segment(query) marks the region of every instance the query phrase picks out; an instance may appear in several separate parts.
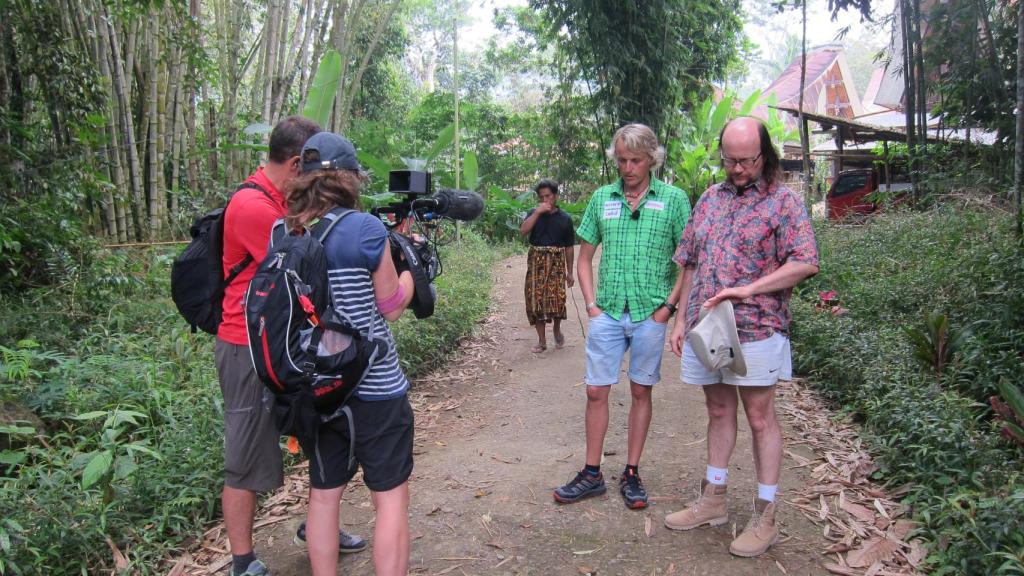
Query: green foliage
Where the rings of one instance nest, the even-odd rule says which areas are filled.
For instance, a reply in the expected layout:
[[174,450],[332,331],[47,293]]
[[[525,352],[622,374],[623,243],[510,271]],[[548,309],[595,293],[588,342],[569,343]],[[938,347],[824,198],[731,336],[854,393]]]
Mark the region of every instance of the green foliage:
[[[933,70],[942,70],[931,89],[939,94],[938,103],[931,114],[943,114],[947,123],[956,126],[978,126],[998,132],[1000,139],[1012,141],[1015,121],[1017,41],[1017,9],[1015,5],[992,2],[951,2],[932,4],[926,15],[930,31],[925,40],[926,65]],[[949,50],[950,45],[961,47],[962,51]]]
[[[536,195],[533,191],[525,192],[517,196],[496,187],[491,187],[485,194],[486,209],[482,217],[473,223],[473,227],[492,240],[521,242],[520,227],[527,214],[528,210],[536,206]],[[560,195],[558,203],[559,208],[568,213],[574,222],[574,226],[578,224],[586,208],[587,200],[582,200],[575,202],[568,201]]]
[[[212,337],[191,333],[168,299],[170,252],[99,252],[92,267],[128,279],[111,287],[97,286],[95,280],[70,284],[63,290],[38,290],[0,297],[0,305],[6,312],[0,322],[3,337],[23,339],[0,344],[0,399],[11,399],[31,408],[46,426],[40,430],[20,423],[0,425],[0,439],[18,439],[0,450],[0,574],[63,574],[108,573],[114,570],[107,538],[126,555],[131,573],[154,574],[166,572],[160,561],[190,538],[200,538],[206,524],[218,516],[222,473],[223,408],[215,370]],[[439,299],[436,316],[423,322],[405,318],[394,327],[404,366],[412,377],[436,367],[488,312],[492,264],[500,254],[470,229],[460,243],[443,251],[445,271],[438,281]],[[38,302],[61,312],[48,314]],[[91,298],[96,301],[84,307],[80,302]]]
[[706,93],[709,83],[724,78],[728,66],[735,56],[742,37],[741,5],[733,0],[705,0],[688,2],[669,0],[648,3],[571,0],[531,0],[530,7],[543,13],[541,18],[543,39],[552,44],[577,66],[575,74],[568,77],[570,81],[580,80],[597,86],[595,96],[613,127],[629,122],[642,122],[652,127],[657,134],[664,134],[679,109],[694,95]]
[[[679,130],[682,138],[669,142],[669,159],[675,161],[675,169],[679,180],[675,183],[689,193],[693,204],[710,185],[717,183],[724,173],[720,166],[719,136],[726,123],[736,117],[749,115],[757,106],[775,104],[775,93],[763,99],[760,91],[755,91],[737,107],[735,94],[727,92],[717,104],[713,95],[706,98],[697,105],[693,111],[682,119]],[[773,108],[768,108],[768,118],[765,123],[773,142],[779,143],[799,138],[793,131],[788,131],[784,123]]]
[[[882,467],[879,478],[893,484],[911,483],[907,500],[929,547],[926,571],[931,574],[1012,574],[1021,571],[1020,552],[1024,543],[1024,478],[1019,474],[1024,448],[1003,442],[986,406],[998,383],[1024,381],[1024,365],[1019,361],[1024,347],[1024,268],[1013,235],[1011,217],[996,211],[935,209],[921,213],[888,213],[859,228],[816,222],[822,272],[799,287],[793,300],[795,369],[811,375],[817,389],[863,421],[863,434]],[[921,332],[920,346],[928,350],[929,372],[922,371],[903,326],[913,325],[937,309],[945,311],[946,326],[962,326],[965,333],[959,338],[934,317]],[[816,310],[814,301],[819,291],[835,290],[848,312],[839,316]],[[952,340],[958,340],[957,359],[937,375],[933,370],[941,348],[949,349]]]

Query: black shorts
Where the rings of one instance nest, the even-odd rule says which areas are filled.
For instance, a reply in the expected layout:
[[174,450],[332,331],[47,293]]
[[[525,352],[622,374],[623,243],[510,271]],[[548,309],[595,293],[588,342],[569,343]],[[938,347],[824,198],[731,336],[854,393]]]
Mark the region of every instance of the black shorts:
[[[363,401],[353,397],[348,404],[353,414],[355,429],[355,460],[363,470],[363,480],[369,489],[376,492],[388,491],[400,485],[410,477],[413,466],[414,415],[407,396],[379,401]],[[356,467],[349,467],[350,436],[348,424],[344,418],[339,418],[320,427],[316,446],[313,439],[299,439],[304,453],[310,461],[309,473],[311,486],[318,489],[333,489],[345,484],[355,475]],[[319,456],[315,453],[318,444]]]

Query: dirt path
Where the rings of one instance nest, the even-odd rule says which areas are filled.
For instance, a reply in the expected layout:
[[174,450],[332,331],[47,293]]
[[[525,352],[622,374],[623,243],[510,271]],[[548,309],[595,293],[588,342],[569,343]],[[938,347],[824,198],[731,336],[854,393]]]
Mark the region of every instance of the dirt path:
[[[731,470],[730,522],[724,526],[676,533],[663,527],[663,516],[683,506],[703,473],[705,416],[701,391],[680,384],[678,359],[667,349],[664,355],[661,384],[655,388],[654,417],[640,469],[652,501],[645,512],[626,509],[612,480],[607,495],[572,505],[555,505],[550,491],[571,477],[583,462],[584,340],[577,314],[585,318],[580,291],[568,302],[567,347],[535,355],[529,352],[536,334],[524,321],[522,285],[526,257],[514,257],[496,268],[495,308],[478,338],[465,344],[459,358],[447,370],[415,383],[412,398],[417,417],[416,463],[411,485],[412,574],[644,574],[717,575],[824,574],[822,550],[831,543],[796,507],[782,505],[779,515],[784,539],[759,559],[732,558],[727,549],[732,536],[745,525],[756,488],[750,450],[750,435],[741,415],[740,435]],[[306,554],[291,543],[295,527],[304,515],[304,473],[293,475],[286,488],[268,500],[257,534],[257,551],[277,574],[308,574]],[[624,467],[629,387],[621,383],[612,389],[610,426],[605,447],[605,475],[612,479]],[[799,434],[786,422],[784,430],[788,446],[779,498],[789,500],[805,494],[811,451],[797,442]],[[365,536],[372,536],[372,513],[366,488],[355,481],[346,492],[342,509],[343,527]],[[359,575],[373,574],[370,552],[342,557],[339,573]],[[788,412],[783,401],[779,414]]]

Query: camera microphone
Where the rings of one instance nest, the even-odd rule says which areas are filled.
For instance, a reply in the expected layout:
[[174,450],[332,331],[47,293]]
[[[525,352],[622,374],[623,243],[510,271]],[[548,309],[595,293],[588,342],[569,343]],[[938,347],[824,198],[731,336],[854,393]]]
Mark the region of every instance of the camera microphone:
[[418,199],[414,202],[418,205],[426,204],[434,211],[435,215],[461,221],[470,221],[479,217],[484,209],[484,201],[481,195],[473,191],[452,189],[441,189],[428,198]]

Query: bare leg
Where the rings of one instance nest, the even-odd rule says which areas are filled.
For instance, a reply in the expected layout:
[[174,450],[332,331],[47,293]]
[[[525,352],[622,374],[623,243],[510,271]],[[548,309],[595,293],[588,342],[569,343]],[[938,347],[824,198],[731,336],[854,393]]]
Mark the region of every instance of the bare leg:
[[232,555],[245,555],[252,551],[252,530],[256,506],[257,495],[252,491],[224,486],[222,493],[222,504],[225,524]]
[[395,488],[384,492],[372,492],[372,497],[376,510],[373,553],[375,571],[378,576],[403,576],[407,574],[410,550],[409,521],[408,513],[410,499],[407,481]]
[[632,400],[629,415],[627,464],[635,466],[639,464],[652,418],[652,386],[644,386],[631,381],[630,386]]
[[781,462],[782,440],[781,431],[777,420],[774,403],[775,385],[763,387],[740,387],[740,393],[753,439],[753,450],[758,482],[767,485],[777,485],[779,479]]
[[562,333],[560,325],[562,320],[558,318],[553,318],[553,333],[556,344],[557,347],[561,347],[564,343],[564,337]]
[[732,453],[736,442],[738,401],[736,387],[720,383],[702,386],[705,395],[708,418],[707,436],[708,464],[716,468],[727,468]]
[[593,386],[587,385],[587,402],[585,416],[586,442],[586,464],[599,465],[601,461],[603,445],[608,426],[609,416],[608,399],[611,386]]
[[310,494],[306,530],[308,551],[314,576],[335,576],[337,569],[339,546],[339,508],[344,486],[332,489],[322,489],[310,488]]
[[546,329],[545,326],[545,322],[538,320],[534,325],[537,333],[538,339],[538,346],[545,347],[546,345],[546,337],[545,333]]

